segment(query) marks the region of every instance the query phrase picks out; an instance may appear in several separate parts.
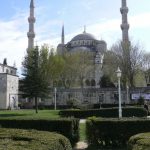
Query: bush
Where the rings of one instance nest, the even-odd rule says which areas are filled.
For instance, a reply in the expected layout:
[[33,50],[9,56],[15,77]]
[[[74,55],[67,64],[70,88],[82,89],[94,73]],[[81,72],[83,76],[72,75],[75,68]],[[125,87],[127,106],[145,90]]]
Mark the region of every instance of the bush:
[[[118,104],[108,104],[102,103],[101,106],[101,108],[107,108],[118,107]],[[94,104],[94,109],[99,109],[100,108],[100,104]],[[126,107],[133,106],[137,107],[137,104],[125,104]],[[123,104],[122,105],[123,107]]]
[[133,136],[129,139],[128,146],[128,150],[146,150],[150,149],[150,132],[148,133],[141,133]]
[[145,101],[143,97],[141,96],[140,96],[137,103],[139,105],[144,105],[144,101]]
[[6,128],[10,128],[27,129],[34,129],[43,131],[47,131],[56,132],[61,134],[65,136],[69,139],[72,144],[74,144],[78,141],[79,137],[79,121],[80,120],[71,118],[72,119],[65,119],[49,120],[43,119],[35,120],[29,119],[27,120],[23,119],[0,119],[0,126]]
[[126,146],[128,141],[130,137],[138,133],[146,132],[150,132],[150,120],[142,118],[134,118],[112,119],[96,118],[92,117],[94,118],[89,118],[86,123],[86,131],[87,137],[89,144],[103,146],[119,147]]
[[[66,110],[62,110],[59,112],[59,116],[60,115],[64,117],[70,117],[72,116],[76,118],[85,118],[94,116],[99,117],[108,117],[113,118],[118,117],[118,108],[105,108],[101,109],[94,109],[82,110],[76,109]],[[126,107],[122,109],[122,113],[123,117],[131,117],[135,116],[138,117],[142,117],[147,116],[147,112],[144,108],[136,107]]]
[[67,100],[67,105],[70,106],[72,107],[70,108],[74,108],[80,105],[80,101],[78,99],[74,98],[71,98]]
[[71,144],[67,138],[59,134],[48,132],[32,130],[28,130],[12,129],[8,129],[0,128],[0,148],[4,149],[13,150],[72,150]]

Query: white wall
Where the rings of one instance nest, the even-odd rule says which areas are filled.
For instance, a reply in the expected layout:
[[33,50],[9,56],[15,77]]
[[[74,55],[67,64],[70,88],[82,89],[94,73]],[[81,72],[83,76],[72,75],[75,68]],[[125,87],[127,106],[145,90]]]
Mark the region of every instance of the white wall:
[[12,110],[13,109],[18,107],[18,76],[15,76],[7,74],[7,97],[6,101],[7,109],[9,106]]
[[5,74],[0,74],[0,109],[6,109],[6,98],[7,84],[6,79],[7,81],[7,75]]

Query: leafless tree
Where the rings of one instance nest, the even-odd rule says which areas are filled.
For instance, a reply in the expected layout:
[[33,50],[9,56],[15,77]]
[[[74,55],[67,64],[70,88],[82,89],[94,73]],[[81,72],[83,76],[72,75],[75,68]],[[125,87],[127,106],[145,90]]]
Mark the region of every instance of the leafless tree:
[[[131,87],[133,87],[135,86],[135,82],[134,81],[135,77],[139,70],[142,66],[143,55],[143,51],[139,44],[134,44],[130,42],[126,43],[120,41],[118,42],[112,46],[111,51],[111,59],[109,61],[112,65],[112,67],[115,71],[119,66],[122,71],[122,81],[124,88],[127,85]],[[107,60],[106,63],[107,65]]]

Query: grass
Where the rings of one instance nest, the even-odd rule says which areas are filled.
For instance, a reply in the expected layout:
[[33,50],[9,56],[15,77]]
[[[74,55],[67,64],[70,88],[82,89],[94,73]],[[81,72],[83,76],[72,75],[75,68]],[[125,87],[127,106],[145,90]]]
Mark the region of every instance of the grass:
[[0,114],[0,119],[11,119],[9,118],[13,119],[17,119],[21,118],[22,120],[22,118],[27,119],[55,119],[60,118],[59,113],[58,115],[59,111],[60,110],[39,110],[37,114],[36,115],[35,110],[4,110],[2,111],[1,109]]
[[80,141],[86,141],[86,123],[80,123],[79,129],[80,135]]

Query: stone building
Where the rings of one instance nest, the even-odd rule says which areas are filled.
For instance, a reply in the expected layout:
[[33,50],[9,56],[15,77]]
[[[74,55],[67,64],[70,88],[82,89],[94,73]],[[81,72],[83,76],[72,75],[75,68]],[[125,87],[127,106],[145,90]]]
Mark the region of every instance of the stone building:
[[14,109],[18,108],[18,76],[16,75],[17,69],[15,67],[9,66],[8,67],[6,59],[4,59],[4,63],[2,64],[0,64],[0,109]]
[[[65,105],[67,104],[67,100],[74,99],[75,99],[79,100],[79,104],[86,104],[84,103],[93,104],[98,104],[102,103],[109,104],[118,104],[118,90],[117,86],[113,88],[100,88],[99,83],[100,80],[103,74],[103,70],[102,70],[104,54],[107,49],[107,43],[103,40],[99,40],[95,38],[92,34],[86,32],[86,28],[85,27],[83,33],[79,34],[74,37],[69,41],[65,44],[64,24],[62,28],[61,42],[57,47],[57,52],[59,55],[63,55],[65,53],[74,54],[72,53],[79,52],[87,52],[91,54],[92,58],[93,66],[92,71],[91,69],[92,74],[89,73],[86,77],[85,82],[86,80],[90,81],[94,81],[95,85],[90,87],[86,86],[82,88],[78,88],[76,87],[68,89],[62,88],[58,88],[54,91],[55,90],[50,91],[51,95],[51,100],[48,99],[41,103],[44,105],[52,105],[55,103],[54,102],[55,97],[57,101],[57,105]],[[122,31],[122,42],[129,43],[130,43],[128,32],[129,28],[128,19],[127,13],[128,15],[128,9],[127,5],[126,0],[121,0],[121,2],[122,6],[121,6],[120,10],[122,17],[121,29]],[[31,0],[30,5],[30,15],[28,19],[29,25],[29,32],[27,33],[28,39],[28,49],[30,49],[34,48],[34,37],[35,39],[34,26],[35,21],[34,12],[34,0]],[[134,93],[138,93],[145,92],[142,88],[136,89],[132,89],[126,88],[128,89],[122,89],[121,94],[122,92],[121,98],[122,96],[122,103],[124,103],[128,104],[133,102],[134,104],[134,101],[132,101],[130,96]],[[146,93],[150,93],[148,88]]]
[[66,44],[63,42],[65,42],[64,31],[64,27],[63,25],[62,30],[61,45],[60,43],[57,47],[57,52],[59,55],[63,55],[65,53],[69,53],[71,54],[79,52],[91,54],[89,55],[91,56],[90,61],[92,62],[92,66],[90,70],[87,72],[89,72],[86,76],[84,80],[86,82],[84,85],[87,86],[86,83],[90,82],[90,83],[92,82],[94,84],[89,84],[96,87],[99,87],[99,83],[101,78],[103,74],[102,68],[103,64],[104,53],[105,53],[107,49],[107,45],[105,41],[103,40],[98,40],[91,34],[86,32],[86,30],[84,27],[84,32],[80,34],[79,34],[74,37]]

